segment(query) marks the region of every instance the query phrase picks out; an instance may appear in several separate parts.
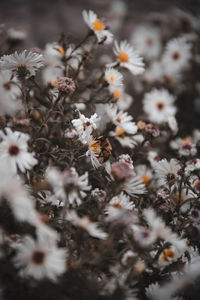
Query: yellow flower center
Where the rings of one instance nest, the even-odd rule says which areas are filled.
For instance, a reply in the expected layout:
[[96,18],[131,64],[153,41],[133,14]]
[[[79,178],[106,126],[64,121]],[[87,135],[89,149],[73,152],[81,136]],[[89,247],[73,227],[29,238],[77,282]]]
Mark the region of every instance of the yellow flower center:
[[65,53],[64,49],[61,45],[59,48],[59,50],[60,54],[64,55]]
[[115,79],[114,76],[110,76],[110,81],[113,82],[114,82]]
[[165,261],[169,262],[169,258],[173,258],[175,255],[174,251],[172,249],[168,248],[169,249],[165,249],[162,254],[162,259]]
[[102,22],[98,19],[96,19],[94,23],[93,21],[93,29],[96,31],[101,31],[105,29],[105,26],[103,22]]
[[51,85],[54,87],[58,86],[57,85],[57,81],[58,80],[55,79],[51,80]]
[[120,90],[117,89],[113,91],[114,98],[119,99],[121,98],[122,94]]
[[187,138],[183,138],[182,141],[184,143],[191,143],[192,142],[192,138],[190,137],[185,137]]
[[128,62],[129,61],[129,57],[126,52],[121,52],[118,57],[118,60],[121,62]]
[[145,174],[141,176],[145,185],[146,184],[149,182],[149,176],[148,176]]
[[117,135],[119,136],[123,134],[125,131],[124,129],[120,128],[117,130]]

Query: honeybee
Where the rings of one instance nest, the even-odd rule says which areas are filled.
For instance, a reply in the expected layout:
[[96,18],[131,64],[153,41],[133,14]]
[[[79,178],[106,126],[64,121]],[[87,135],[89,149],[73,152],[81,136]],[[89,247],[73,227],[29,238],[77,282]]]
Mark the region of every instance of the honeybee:
[[92,147],[94,152],[98,153],[98,154],[97,158],[100,163],[102,163],[106,162],[109,158],[111,154],[112,147],[107,137],[101,136],[98,137],[93,139],[91,147]]

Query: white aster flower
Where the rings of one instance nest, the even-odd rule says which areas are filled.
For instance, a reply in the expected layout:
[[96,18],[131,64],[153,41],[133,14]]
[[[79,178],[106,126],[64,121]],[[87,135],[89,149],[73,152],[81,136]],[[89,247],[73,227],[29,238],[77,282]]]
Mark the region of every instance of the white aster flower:
[[20,244],[16,246],[17,252],[16,256],[14,258],[14,262],[15,266],[20,268],[20,272],[21,276],[26,277],[32,277],[37,280],[40,280],[44,278],[48,278],[56,282],[57,277],[64,273],[66,269],[65,263],[66,261],[66,250],[62,249],[56,247],[56,245],[51,245],[44,240],[39,240],[38,242],[34,241],[30,236],[26,236]]
[[186,176],[188,176],[193,172],[197,170],[200,170],[200,159],[196,158],[192,160],[186,162],[185,172]]
[[143,181],[140,176],[133,176],[125,180],[124,184],[123,182],[123,188],[122,186],[123,191],[124,191],[131,196],[136,197],[139,195],[144,194],[146,193],[146,189],[144,184]]
[[146,94],[145,95],[143,102],[143,107],[144,111],[148,116],[150,121],[153,122],[160,124],[168,121],[169,117],[174,116],[176,112],[176,108],[174,105],[175,97],[169,93],[167,90],[163,89],[159,90],[157,89],[153,89],[152,91]]
[[139,53],[148,59],[152,59],[158,57],[161,51],[161,45],[160,34],[158,30],[154,27],[147,25],[149,26],[137,26],[135,30],[132,37],[133,43],[136,47]]
[[24,52],[18,54],[16,51],[14,54],[8,55],[4,55],[0,60],[0,66],[2,70],[8,70],[12,74],[15,76],[22,77],[30,77],[35,75],[39,68],[40,69],[44,64],[44,59],[42,54],[38,54],[33,52],[27,52],[27,50],[22,51]]
[[19,100],[21,93],[20,89],[17,85],[17,82],[13,79],[11,82],[10,77],[11,77],[8,71],[3,71],[1,72],[0,73],[0,115],[9,114],[9,115],[13,115],[18,111],[22,109],[21,103]]
[[135,206],[133,202],[131,200],[130,202],[130,197],[125,194],[126,193],[121,192],[120,194],[112,198],[109,203],[104,212],[110,216],[117,214],[120,209],[122,209],[133,210],[133,209]]
[[0,132],[0,140],[1,138],[0,147],[0,160],[5,160],[7,164],[7,166],[11,168],[11,170],[15,173],[17,173],[17,167],[19,168],[21,172],[25,172],[25,170],[30,170],[33,166],[37,164],[37,159],[34,158],[34,153],[32,153],[28,152],[28,145],[27,143],[29,139],[28,135],[17,131],[13,132],[12,132],[10,128],[5,128],[5,132],[1,131]]
[[139,57],[137,53],[133,47],[126,41],[121,41],[119,45],[117,41],[115,41],[113,51],[117,58],[116,63],[113,63],[109,66],[113,66],[118,64],[122,67],[128,69],[132,74],[136,75],[140,74],[144,72],[144,64],[141,57]]
[[114,124],[120,128],[123,133],[134,134],[137,132],[138,128],[134,121],[132,123],[133,117],[129,115],[128,114],[127,112],[120,111],[116,105],[107,105],[107,114],[113,124]]
[[84,115],[79,112],[79,118],[77,119],[72,120],[72,123],[77,132],[78,135],[80,140],[83,144],[86,144],[90,138],[92,131],[98,127],[98,124],[100,120],[96,113],[94,114],[89,118],[85,117]]
[[181,170],[181,166],[178,160],[174,159],[172,159],[168,162],[166,159],[162,159],[161,161],[155,162],[153,166],[157,175],[159,185],[163,185],[163,186],[167,184],[172,183],[174,184],[176,180],[178,180],[180,177],[181,176],[177,173]]
[[89,10],[89,12],[88,13],[85,9],[82,13],[84,21],[85,21],[88,26],[95,34],[99,43],[103,43],[104,42],[107,44],[111,43],[113,39],[113,35],[110,31],[106,29],[106,25],[101,21],[93,11]]
[[165,52],[162,58],[162,63],[166,72],[170,74],[182,72],[181,71],[188,67],[189,61],[191,57],[191,46],[187,41],[185,38],[179,37],[181,38],[176,38],[169,41],[167,44]]
[[96,238],[103,239],[107,239],[108,235],[108,234],[103,231],[99,228],[98,228],[96,223],[92,222],[87,216],[81,217],[78,216],[76,212],[72,210],[73,211],[69,211],[66,217],[66,219],[72,223],[73,225],[83,229],[88,232],[89,235]]
[[108,84],[112,87],[120,87],[123,83],[122,84],[123,78],[123,77],[121,73],[115,69],[113,68],[107,68],[105,72],[105,79]]
[[146,165],[142,164],[138,165],[135,168],[135,170],[137,175],[141,176],[141,180],[142,179],[144,184],[148,184],[149,182],[152,178],[152,172]]
[[110,85],[109,87],[109,91],[116,101],[116,106],[117,104],[118,109],[123,111],[128,110],[128,109],[131,105],[133,102],[133,97],[125,92],[122,86],[114,86]]
[[84,192],[91,190],[91,186],[88,185],[88,172],[86,172],[82,175],[80,177],[75,168],[71,168],[68,170],[66,170],[61,173],[57,168],[53,167],[48,167],[46,171],[46,178],[53,188],[54,193],[53,198],[50,198],[51,201],[60,200],[58,201],[63,202],[68,201],[69,204],[73,206],[82,204],[82,198],[86,197],[86,193]]

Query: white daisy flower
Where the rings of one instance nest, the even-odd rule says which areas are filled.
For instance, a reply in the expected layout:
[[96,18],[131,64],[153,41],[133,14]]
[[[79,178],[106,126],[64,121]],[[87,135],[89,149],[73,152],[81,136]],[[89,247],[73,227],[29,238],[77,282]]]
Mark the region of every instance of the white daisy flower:
[[38,54],[33,52],[27,52],[27,50],[22,51],[24,52],[18,54],[16,51],[14,54],[8,55],[4,55],[0,60],[0,66],[2,70],[9,70],[12,75],[20,77],[28,77],[35,76],[35,75],[38,70],[39,69],[44,66],[44,59],[42,54]]
[[17,86],[17,82],[14,80],[11,81],[10,78],[11,77],[8,71],[2,71],[4,72],[0,72],[0,114],[3,115],[5,114],[14,115],[17,111],[22,110],[22,106],[20,101],[19,100],[20,95],[21,97],[21,92],[19,87]]
[[10,128],[5,128],[5,133],[2,131],[0,131],[0,138],[2,139],[0,143],[0,160],[4,160],[14,173],[17,173],[17,167],[18,167],[20,171],[24,173],[26,170],[30,170],[33,166],[37,164],[37,159],[34,158],[34,153],[29,153],[28,150],[28,145],[27,143],[29,139],[28,135],[17,131],[13,132],[12,132]]
[[96,238],[103,239],[107,239],[108,235],[108,234],[103,231],[99,228],[98,228],[96,223],[92,222],[87,216],[81,217],[78,216],[76,212],[72,210],[73,211],[69,211],[66,217],[66,219],[72,223],[73,225],[83,229],[88,232],[89,235]]
[[44,240],[39,240],[38,242],[34,241],[30,236],[26,236],[20,244],[16,246],[17,253],[14,258],[14,262],[15,266],[20,268],[20,272],[21,276],[26,277],[32,277],[37,280],[40,280],[44,278],[48,278],[56,282],[57,277],[64,273],[66,269],[65,262],[66,264],[66,250],[58,248],[54,245],[51,245]]
[[171,159],[169,162],[165,159],[160,160],[162,161],[156,162],[155,162],[153,166],[157,175],[159,185],[163,185],[164,186],[170,184],[168,183],[173,183],[180,178],[180,175],[177,173],[181,170],[181,166],[178,160],[174,159]]
[[138,26],[134,32],[132,37],[133,43],[136,47],[139,53],[145,57],[145,58],[150,59],[157,58],[159,55],[161,51],[161,45],[160,34],[158,30],[154,27],[150,26]]
[[123,147],[127,147],[131,149],[132,149],[137,145],[137,141],[135,140],[134,136],[127,136],[123,133],[125,133],[124,129],[120,128],[122,127],[116,126],[115,131],[111,131],[110,130],[109,135],[114,137],[121,145]]
[[115,69],[113,68],[107,68],[105,72],[105,79],[108,84],[112,87],[120,87],[123,83],[122,84],[123,78],[123,77],[121,73]]
[[146,193],[146,189],[144,184],[143,181],[140,176],[133,176],[131,177],[126,179],[124,183],[123,184],[123,188],[122,186],[123,191],[124,191],[131,196],[136,197],[139,195]]
[[135,170],[137,175],[141,176],[141,180],[142,179],[144,184],[148,184],[149,182],[152,178],[152,172],[146,165],[142,164],[138,165],[135,168]]
[[128,69],[132,74],[136,75],[140,74],[144,72],[144,64],[141,57],[139,57],[137,53],[133,47],[126,41],[121,41],[119,45],[117,41],[115,41],[113,51],[117,58],[117,60],[116,62],[111,64],[110,66],[114,66],[118,64],[122,67]]
[[189,175],[196,170],[200,170],[200,159],[196,158],[192,160],[186,162],[185,172],[186,176],[190,176]]
[[120,111],[116,105],[107,105],[107,114],[113,124],[114,124],[124,132],[130,134],[134,134],[137,132],[138,128],[134,121],[133,123],[132,121],[133,117],[127,114],[129,113],[121,111]]
[[111,43],[113,39],[113,35],[110,31],[106,29],[106,25],[101,21],[93,11],[89,10],[89,12],[88,13],[85,9],[82,13],[84,21],[85,21],[88,26],[95,34],[99,43],[105,42],[107,44]]
[[91,186],[89,185],[88,184],[88,172],[86,172],[82,175],[80,177],[75,168],[70,168],[70,170],[66,170],[61,173],[57,168],[53,167],[48,167],[46,171],[46,178],[53,188],[54,193],[52,198],[50,197],[49,201],[55,202],[55,200],[59,200],[61,202],[65,203],[65,201],[68,201],[70,205],[74,206],[76,205],[80,205],[82,202],[82,198],[85,198],[87,194],[84,192],[91,190]]
[[165,52],[162,58],[162,63],[166,72],[170,74],[181,72],[183,70],[188,67],[192,54],[191,53],[191,45],[187,42],[185,38],[179,37],[181,38],[176,38],[169,41],[167,44]]
[[157,89],[153,89],[152,91],[146,94],[145,95],[143,101],[143,107],[144,111],[148,116],[150,121],[153,122],[160,124],[169,120],[169,117],[174,116],[176,112],[176,108],[174,105],[175,97],[169,93],[167,90],[163,89],[159,90]]
[[133,202],[131,200],[130,202],[130,197],[125,194],[126,193],[121,192],[120,194],[112,198],[109,203],[104,212],[110,216],[117,214],[120,209],[122,209],[133,210],[133,209],[135,206]]
[[84,144],[86,144],[90,138],[91,134],[94,129],[97,129],[100,119],[95,112],[90,118],[85,117],[84,115],[79,112],[79,118],[71,121],[78,134],[80,141]]
[[133,102],[133,97],[125,92],[122,87],[109,86],[109,90],[111,94],[114,98],[116,100],[116,104],[118,108],[118,109],[123,111],[128,110],[131,105]]

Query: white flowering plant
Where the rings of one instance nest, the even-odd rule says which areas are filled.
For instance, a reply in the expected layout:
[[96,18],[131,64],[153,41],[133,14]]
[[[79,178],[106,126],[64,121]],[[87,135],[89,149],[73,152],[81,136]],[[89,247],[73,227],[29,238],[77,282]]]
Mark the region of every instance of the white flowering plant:
[[[46,44],[44,49],[9,49],[7,41],[16,36],[21,40],[26,36],[21,32],[4,28],[4,38],[1,42],[2,48],[0,59],[0,251],[0,297],[5,300],[42,299],[76,300],[95,299],[110,300],[133,299],[137,300],[197,299],[200,291],[200,145],[199,115],[200,87],[197,71],[200,59],[200,45],[199,41],[200,25],[194,16],[174,12],[169,20],[160,18],[158,23],[154,15],[134,29],[128,40],[120,41],[116,27],[125,26],[115,10],[109,13],[118,18],[112,32],[112,18],[105,20],[91,10],[83,10],[83,21],[88,29],[86,36],[77,44],[72,44],[65,32],[61,33],[59,41]],[[183,15],[190,25],[190,32],[186,34],[182,25]]]

